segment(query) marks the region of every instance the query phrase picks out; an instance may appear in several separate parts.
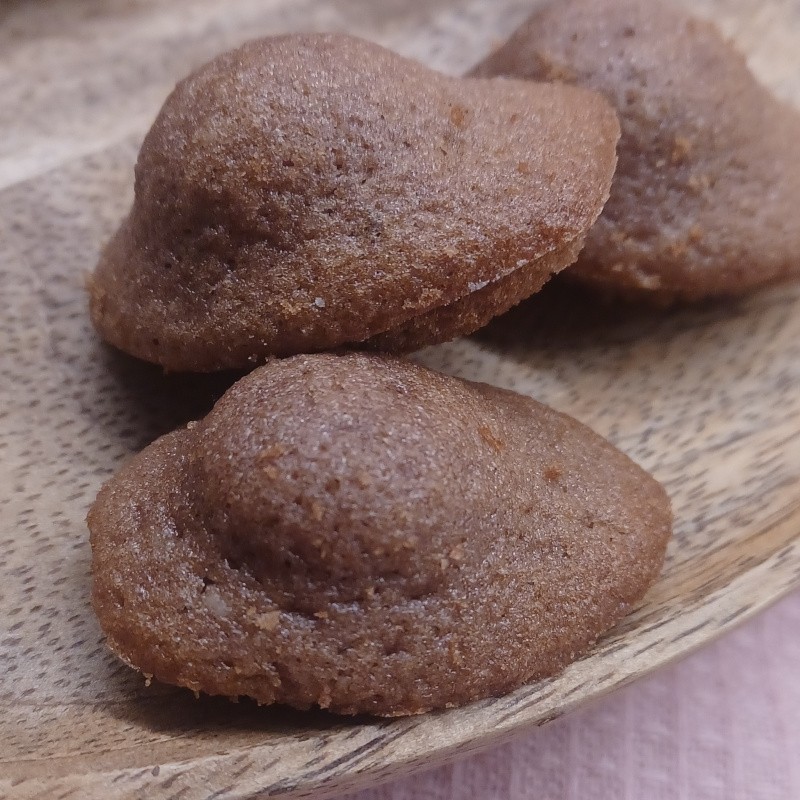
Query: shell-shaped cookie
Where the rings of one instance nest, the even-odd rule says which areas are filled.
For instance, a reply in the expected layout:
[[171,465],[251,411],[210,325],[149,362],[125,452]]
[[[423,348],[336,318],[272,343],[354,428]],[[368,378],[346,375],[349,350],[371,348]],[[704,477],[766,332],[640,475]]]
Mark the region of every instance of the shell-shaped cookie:
[[744,59],[711,23],[695,19],[671,3],[645,0],[565,0],[539,10],[513,34],[509,41],[470,73],[481,76],[504,75],[578,85],[602,92],[618,110],[622,126],[618,166],[609,200],[578,261],[565,275],[620,293],[662,302],[746,293],[757,287],[800,275],[800,113],[775,99],[751,74]]
[[135,199],[130,214],[105,249],[91,282],[91,317],[104,338],[125,351],[177,371],[251,367],[270,356],[318,351],[370,340],[368,347],[402,350],[468,333],[541,287],[551,274],[571,263],[609,193],[619,129],[615,113],[603,98],[586,90],[507,80],[469,80],[447,77],[371,43],[341,35],[293,35],[256,40],[215,59],[180,83],[166,102],[142,146],[136,169]]
[[161,438],[128,463],[101,491],[88,516],[93,552],[94,606],[112,649],[127,663],[163,681],[200,691],[304,708],[316,705],[343,713],[410,714],[501,694],[533,679],[551,675],[582,653],[637,602],[659,573],[671,527],[670,504],[661,486],[620,451],[577,421],[514,393],[437,374],[410,362],[382,356],[319,354],[269,362],[233,386],[204,420]]

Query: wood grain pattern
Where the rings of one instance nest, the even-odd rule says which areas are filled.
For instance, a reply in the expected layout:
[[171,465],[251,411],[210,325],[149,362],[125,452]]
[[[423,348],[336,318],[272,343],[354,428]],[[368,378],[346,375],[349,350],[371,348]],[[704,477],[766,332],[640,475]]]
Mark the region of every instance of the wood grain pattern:
[[[87,323],[83,278],[130,201],[133,161],[142,135],[174,80],[215,53],[255,35],[287,30],[349,30],[456,73],[475,61],[531,9],[531,0],[444,0],[422,1],[204,0],[15,0],[0,9],[0,540],[0,798],[73,797],[239,798],[278,795],[323,797],[487,746],[554,717],[690,651],[761,609],[800,582],[800,287],[782,288],[734,305],[712,305],[671,313],[577,313],[582,299],[550,292],[476,338],[424,351],[418,358],[434,368],[524,391],[581,419],[609,437],[667,484],[678,519],[663,577],[638,610],[560,677],[464,709],[395,721],[355,720],[230,704],[143,682],[109,655],[89,606],[89,550],[84,515],[101,482],[132,452],[180,422],[203,413],[232,377],[167,376],[101,346]],[[695,8],[715,17],[746,51],[757,74],[783,96],[800,105],[800,1],[705,0]]]

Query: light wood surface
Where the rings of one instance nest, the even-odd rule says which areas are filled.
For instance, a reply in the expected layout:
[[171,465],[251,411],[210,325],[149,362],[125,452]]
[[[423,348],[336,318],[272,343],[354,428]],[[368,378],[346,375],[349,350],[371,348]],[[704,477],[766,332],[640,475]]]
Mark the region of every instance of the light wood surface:
[[[6,2],[0,8],[0,629],[0,798],[69,797],[239,798],[279,795],[323,797],[476,750],[558,716],[695,648],[751,615],[800,583],[800,287],[777,289],[740,303],[664,313],[583,313],[578,299],[549,294],[480,337],[432,349],[418,356],[431,367],[527,392],[579,418],[610,438],[664,482],[673,498],[677,525],[663,576],[638,610],[560,677],[464,709],[395,721],[351,720],[203,699],[143,680],[110,657],[89,606],[90,555],[84,515],[101,482],[131,453],[182,421],[203,413],[224,386],[225,378],[169,377],[101,346],[88,324],[83,279],[132,197],[132,166],[140,139],[175,79],[218,52],[256,35],[289,30],[348,30],[455,73],[479,58],[532,8],[530,0],[388,0],[236,0],[51,0]],[[704,0],[696,10],[716,18],[746,51],[757,74],[784,97],[800,105],[800,0]]]

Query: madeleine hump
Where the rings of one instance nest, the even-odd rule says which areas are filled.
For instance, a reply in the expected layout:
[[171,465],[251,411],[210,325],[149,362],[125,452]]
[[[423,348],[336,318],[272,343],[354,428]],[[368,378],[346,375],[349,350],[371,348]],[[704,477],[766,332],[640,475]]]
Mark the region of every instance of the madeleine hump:
[[165,682],[208,693],[308,708],[315,705],[345,714],[405,715],[458,705],[507,692],[527,682],[552,675],[579,656],[637,602],[659,574],[671,528],[670,502],[660,484],[605,440],[575,420],[519,394],[438,374],[408,361],[371,354],[318,354],[271,361],[234,385],[203,420],[156,440],[103,487],[89,514],[93,560],[93,604],[111,648],[126,663]]
[[604,98],[587,90],[503,79],[475,80],[447,77],[366,41],[342,35],[292,35],[257,40],[218,57],[177,85],[145,139],[136,166],[135,199],[130,213],[103,252],[90,284],[92,320],[103,337],[118,348],[173,370],[249,369],[271,356],[321,351],[349,344],[402,352],[471,332],[539,289],[550,276],[574,261],[610,190],[620,124]]
[[482,77],[502,75],[581,86],[602,92],[618,110],[622,126],[618,166],[609,199],[575,266],[564,274],[610,293],[666,304],[714,296],[741,295],[765,285],[800,277],[800,112],[773,97],[750,72],[744,59],[710,22],[698,20],[668,2],[644,0],[565,0],[539,10],[511,36],[510,40],[470,73]]

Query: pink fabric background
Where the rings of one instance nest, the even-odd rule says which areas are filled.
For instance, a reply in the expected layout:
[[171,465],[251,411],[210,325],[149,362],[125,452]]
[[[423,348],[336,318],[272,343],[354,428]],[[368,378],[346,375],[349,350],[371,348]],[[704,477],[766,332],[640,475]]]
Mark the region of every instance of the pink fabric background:
[[512,742],[466,760],[374,789],[345,796],[350,800],[800,800],[800,592],[796,592],[772,608],[694,655],[567,717],[523,735]]

